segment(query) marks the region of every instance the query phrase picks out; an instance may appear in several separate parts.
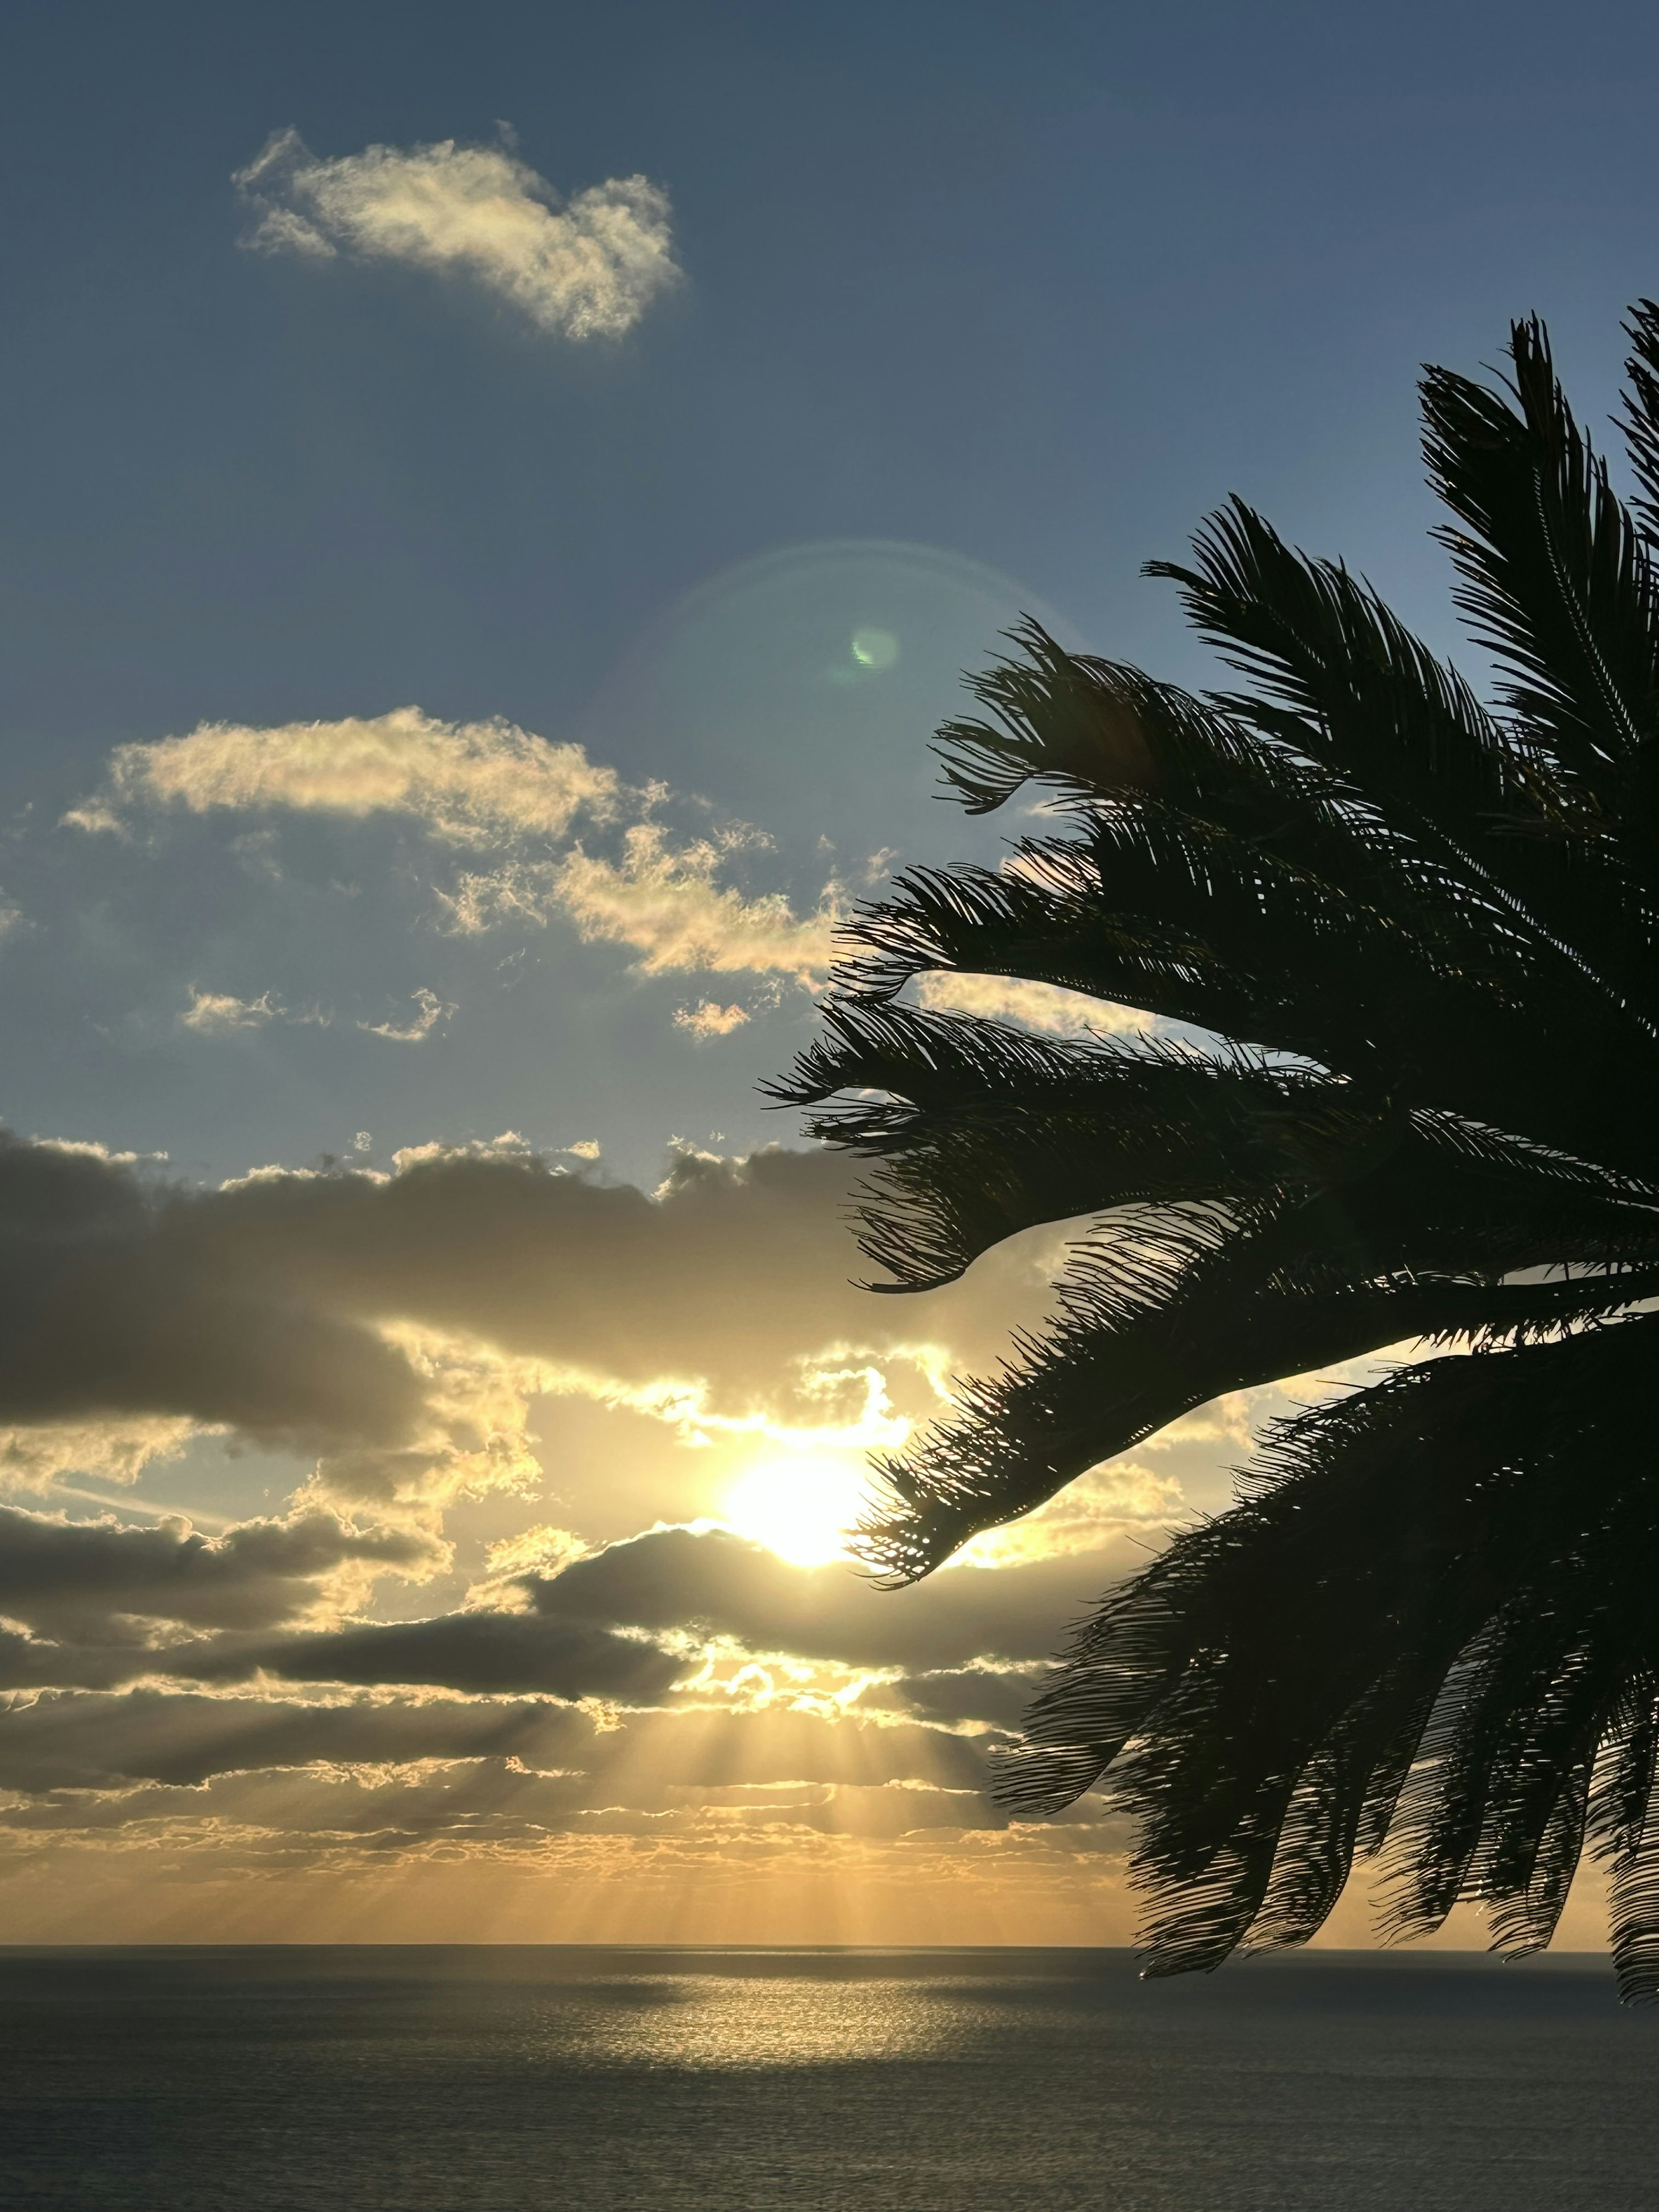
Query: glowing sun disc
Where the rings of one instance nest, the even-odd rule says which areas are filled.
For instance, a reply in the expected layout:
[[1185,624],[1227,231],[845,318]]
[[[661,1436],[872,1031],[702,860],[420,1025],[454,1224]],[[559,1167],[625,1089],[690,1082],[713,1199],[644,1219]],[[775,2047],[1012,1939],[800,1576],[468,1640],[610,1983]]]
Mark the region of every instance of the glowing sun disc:
[[858,1518],[865,1501],[866,1478],[860,1465],[828,1458],[796,1457],[765,1462],[744,1473],[726,1496],[720,1516],[726,1525],[762,1544],[793,1565],[813,1566],[849,1557],[847,1533]]

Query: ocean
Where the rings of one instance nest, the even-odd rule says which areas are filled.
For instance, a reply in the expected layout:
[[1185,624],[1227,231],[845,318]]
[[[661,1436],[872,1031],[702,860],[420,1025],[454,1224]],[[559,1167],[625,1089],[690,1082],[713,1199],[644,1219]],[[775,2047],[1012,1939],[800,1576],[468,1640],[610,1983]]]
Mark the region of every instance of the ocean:
[[1650,2212],[1659,2197],[1659,2017],[1620,2011],[1605,1960],[1562,1957],[1510,1967],[1460,1954],[1313,1954],[1245,1964],[1209,1978],[1143,1984],[1124,1952],[633,1949],[593,1947],[14,1948],[0,1952],[0,2202],[8,2212]]

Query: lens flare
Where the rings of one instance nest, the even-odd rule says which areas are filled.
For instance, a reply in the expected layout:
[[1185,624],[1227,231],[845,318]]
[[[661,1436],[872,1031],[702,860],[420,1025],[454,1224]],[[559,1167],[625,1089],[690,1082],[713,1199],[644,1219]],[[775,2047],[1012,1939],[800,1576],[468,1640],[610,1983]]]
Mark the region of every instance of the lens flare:
[[854,659],[862,668],[872,672],[879,672],[892,667],[899,658],[899,640],[890,631],[878,628],[864,628],[857,631],[852,638],[850,649]]

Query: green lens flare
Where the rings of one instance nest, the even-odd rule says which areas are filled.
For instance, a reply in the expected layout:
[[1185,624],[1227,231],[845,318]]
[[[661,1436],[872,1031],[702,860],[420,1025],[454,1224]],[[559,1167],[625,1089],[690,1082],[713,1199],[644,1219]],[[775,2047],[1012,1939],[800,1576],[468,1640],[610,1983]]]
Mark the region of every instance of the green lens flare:
[[860,666],[872,672],[879,672],[892,667],[899,658],[899,641],[892,633],[881,629],[867,628],[855,631],[851,641],[851,655]]

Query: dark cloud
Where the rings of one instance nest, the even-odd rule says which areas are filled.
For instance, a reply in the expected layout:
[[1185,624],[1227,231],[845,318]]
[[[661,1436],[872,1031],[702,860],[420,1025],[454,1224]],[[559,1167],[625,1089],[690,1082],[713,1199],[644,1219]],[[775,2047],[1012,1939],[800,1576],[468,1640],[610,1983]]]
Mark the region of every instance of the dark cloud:
[[106,1789],[138,1779],[196,1786],[215,1775],[253,1769],[404,1763],[434,1759],[510,1757],[538,1770],[582,1765],[600,1729],[583,1708],[537,1702],[362,1701],[335,1705],[137,1690],[123,1695],[49,1694],[0,1711],[0,1788],[33,1792],[58,1789]]
[[969,1722],[1017,1734],[1025,1711],[1048,1669],[1042,1667],[1002,1668],[975,1666],[922,1671],[872,1686],[860,1703],[912,1713],[919,1719],[947,1726]]
[[957,1567],[902,1591],[884,1591],[842,1564],[809,1569],[787,1564],[763,1547],[725,1531],[679,1528],[653,1530],[577,1560],[551,1577],[525,1577],[523,1586],[544,1616],[659,1631],[686,1629],[732,1639],[752,1650],[879,1668],[947,1668],[988,1656],[1015,1662],[1048,1658],[1057,1642],[1055,1623],[1083,1611],[1121,1562],[1112,1553],[1076,1555],[992,1571]]
[[216,1194],[192,1194],[161,1185],[91,1150],[25,1142],[0,1137],[0,1419],[27,1424],[121,1413],[185,1415],[204,1423],[230,1423],[264,1437],[387,1437],[404,1432],[422,1395],[409,1364],[346,1312],[329,1310],[246,1267],[230,1264],[213,1210]]
[[546,1774],[527,1770],[514,1757],[487,1753],[475,1759],[424,1762],[417,1768],[339,1767],[264,1768],[212,1775],[197,1784],[145,1783],[109,1792],[58,1788],[3,1814],[3,1826],[16,1833],[134,1829],[156,1821],[211,1830],[216,1823],[272,1831],[396,1848],[415,1838],[446,1835],[483,1843],[526,1838],[568,1825],[591,1790],[585,1774]]
[[[762,1547],[721,1529],[662,1528],[609,1546],[550,1577],[520,1579],[531,1611],[467,1610],[418,1620],[260,1635],[258,1622],[283,1618],[314,1591],[313,1577],[345,1561],[420,1562],[422,1538],[399,1530],[354,1531],[324,1514],[245,1525],[213,1543],[180,1531],[87,1527],[0,1508],[0,1609],[47,1636],[0,1632],[0,1687],[113,1687],[155,1678],[233,1685],[263,1675],[298,1683],[440,1687],[474,1695],[538,1694],[650,1706],[690,1676],[708,1642],[846,1667],[903,1670],[899,1681],[872,1687],[864,1702],[942,1723],[1013,1726],[1054,1640],[1054,1622],[1096,1595],[1106,1560],[1077,1556],[997,1571],[951,1570],[908,1591],[883,1592],[842,1564],[811,1569],[786,1563]],[[225,1631],[216,1635],[137,1634],[127,1617],[137,1614]]]
[[[530,1614],[483,1611],[457,1613],[407,1624],[362,1626],[331,1634],[301,1637],[240,1653],[224,1667],[245,1674],[256,1670],[294,1681],[435,1686],[475,1693],[541,1692],[573,1699],[592,1698],[630,1704],[653,1703],[692,1670],[692,1663],[645,1639],[623,1637],[599,1627]],[[212,1661],[198,1660],[191,1671],[205,1674]]]
[[0,1628],[0,1690],[58,1686],[112,1690],[147,1680],[237,1685],[261,1678],[319,1685],[438,1687],[468,1694],[523,1694],[651,1705],[693,1671],[696,1662],[671,1654],[649,1640],[526,1614],[467,1611],[409,1623],[359,1625],[335,1632],[290,1634],[277,1641],[246,1632],[179,1640],[63,1642]]
[[396,1174],[264,1172],[216,1190],[192,1190],[88,1148],[26,1141],[0,1135],[0,1421],[36,1424],[121,1415],[186,1417],[281,1444],[392,1447],[412,1437],[427,1391],[417,1368],[376,1330],[410,1322],[636,1385],[669,1376],[710,1382],[735,1402],[775,1399],[799,1357],[839,1340],[873,1346],[913,1342],[977,1312],[973,1296],[884,1302],[851,1287],[857,1256],[846,1229],[847,1169],[830,1155],[769,1149],[735,1163],[680,1152],[657,1194],[570,1172],[510,1147],[405,1154]]
[[198,1786],[144,1783],[118,1792],[53,1791],[9,1810],[3,1826],[19,1838],[76,1832],[112,1833],[190,1823],[211,1844],[215,1831],[231,1830],[240,1850],[270,1856],[269,1843],[253,1843],[250,1830],[270,1838],[316,1838],[330,1850],[394,1851],[437,1838],[473,1848],[544,1844],[550,1836],[697,1838],[719,1851],[734,1843],[775,1844],[792,1832],[888,1840],[927,1830],[1000,1830],[1008,1820],[978,1791],[911,1783],[775,1785],[749,1793],[682,1789],[650,1805],[595,1802],[604,1778],[530,1771],[511,1759],[488,1755],[474,1759],[430,1764],[419,1770],[270,1770],[214,1777]]
[[154,1652],[148,1647],[129,1643],[78,1645],[30,1636],[27,1632],[0,1626],[0,1692],[49,1688],[118,1689],[159,1671]]
[[242,1523],[215,1539],[205,1538],[179,1522],[137,1529],[107,1522],[75,1523],[60,1517],[0,1506],[0,1615],[59,1639],[112,1640],[112,1624],[133,1617],[208,1628],[256,1629],[283,1623],[315,1599],[320,1582],[349,1564],[426,1574],[445,1560],[447,1548],[417,1528],[378,1527],[361,1531],[324,1510]]
[[54,1692],[0,1711],[0,1789],[35,1794],[57,1790],[107,1790],[144,1781],[197,1787],[216,1776],[276,1769],[343,1768],[485,1759],[512,1759],[531,1772],[586,1776],[585,1803],[654,1811],[675,1805],[675,1792],[800,1784],[875,1788],[898,1783],[976,1792],[983,1781],[981,1748],[975,1741],[924,1726],[774,1709],[740,1711],[701,1706],[637,1713],[611,1723],[582,1706],[529,1700],[398,1699],[316,1704],[272,1698],[143,1690],[117,1695]]

